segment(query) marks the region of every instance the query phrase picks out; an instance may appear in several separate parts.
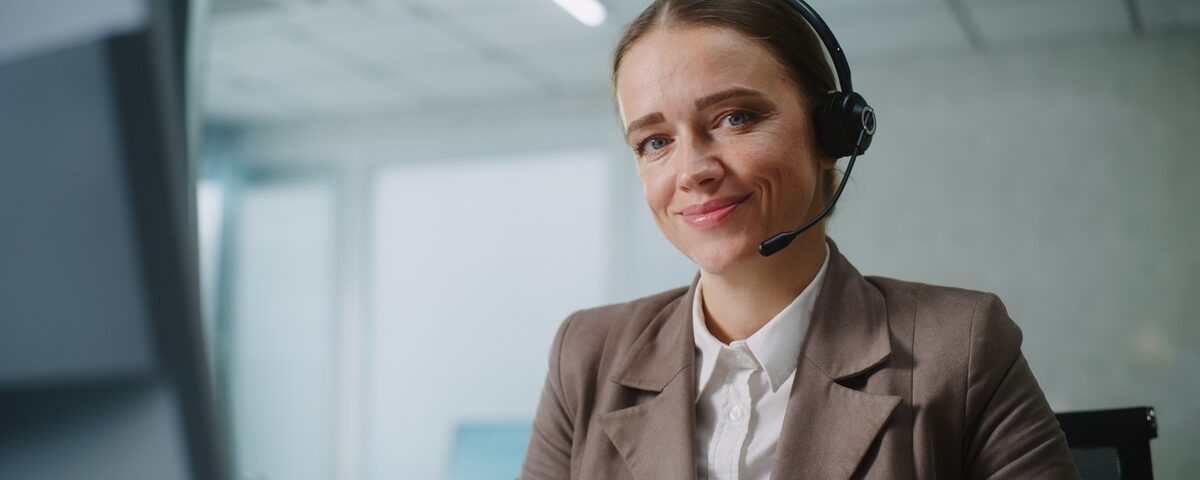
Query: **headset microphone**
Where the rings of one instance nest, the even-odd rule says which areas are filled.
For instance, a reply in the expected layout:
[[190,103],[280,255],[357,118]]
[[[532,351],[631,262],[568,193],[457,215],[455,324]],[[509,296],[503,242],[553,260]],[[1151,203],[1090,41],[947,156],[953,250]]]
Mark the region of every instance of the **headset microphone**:
[[839,91],[829,94],[813,113],[812,123],[814,127],[817,144],[825,154],[834,159],[850,156],[843,179],[833,197],[820,213],[798,229],[777,234],[762,242],[758,248],[760,254],[765,257],[773,255],[789,245],[799,235],[818,223],[828,215],[842,194],[850,175],[857,156],[865,152],[869,146],[876,128],[876,120],[874,112],[861,95],[853,93],[849,66],[841,47],[823,19],[803,0],[788,0],[789,4],[796,8],[819,38],[824,46],[836,72]]

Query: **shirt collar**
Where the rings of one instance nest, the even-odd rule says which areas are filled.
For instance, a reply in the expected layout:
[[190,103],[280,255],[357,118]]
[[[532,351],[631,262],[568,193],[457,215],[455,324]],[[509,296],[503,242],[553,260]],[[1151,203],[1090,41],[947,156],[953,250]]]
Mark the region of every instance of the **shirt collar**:
[[[804,338],[809,324],[817,295],[823,282],[829,261],[829,252],[826,246],[825,258],[817,274],[807,287],[788,305],[756,332],[744,341],[753,359],[764,367],[773,392],[777,390],[795,370]],[[692,312],[694,341],[696,346],[699,368],[697,382],[697,392],[703,391],[713,374],[721,350],[731,348],[718,340],[708,331],[702,306],[703,278],[702,274],[693,299]]]

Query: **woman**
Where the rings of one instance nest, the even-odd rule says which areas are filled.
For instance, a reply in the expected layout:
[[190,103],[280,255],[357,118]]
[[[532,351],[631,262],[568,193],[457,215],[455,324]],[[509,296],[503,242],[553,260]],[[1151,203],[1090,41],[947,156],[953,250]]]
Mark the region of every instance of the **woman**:
[[825,236],[820,222],[773,257],[758,254],[761,241],[817,216],[831,199],[836,182],[835,160],[817,147],[811,113],[835,84],[818,41],[796,9],[782,0],[659,0],[629,26],[615,52],[612,72],[615,101],[648,203],[662,234],[701,269],[693,285],[625,303],[576,312],[563,323],[553,343],[549,370],[522,473],[524,479],[817,478],[1077,478],[1062,432],[1019,350],[1021,335],[995,295],[860,275]]

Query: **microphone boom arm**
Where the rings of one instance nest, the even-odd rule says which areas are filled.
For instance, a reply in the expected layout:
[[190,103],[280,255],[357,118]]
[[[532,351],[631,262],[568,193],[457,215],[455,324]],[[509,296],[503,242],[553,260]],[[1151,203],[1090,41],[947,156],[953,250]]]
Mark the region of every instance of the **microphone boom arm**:
[[779,233],[760,243],[758,250],[761,256],[769,257],[786,247],[799,235],[818,223],[830,213],[840,197],[850,176],[857,157],[860,152],[862,142],[867,132],[864,130],[859,133],[854,152],[849,161],[843,179],[831,200],[819,214],[798,229]]

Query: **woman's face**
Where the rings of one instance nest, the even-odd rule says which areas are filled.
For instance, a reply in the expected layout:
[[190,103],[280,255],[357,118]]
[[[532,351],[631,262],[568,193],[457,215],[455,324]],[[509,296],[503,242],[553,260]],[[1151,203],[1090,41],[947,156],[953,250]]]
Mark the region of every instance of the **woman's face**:
[[812,144],[808,117],[794,82],[766,48],[732,30],[712,27],[659,28],[638,40],[627,52],[617,72],[616,94],[627,143],[632,148],[646,199],[661,232],[680,250],[708,273],[722,273],[758,257],[756,245],[777,232],[793,229],[820,211],[819,180],[824,170],[833,167],[833,160],[819,159]]

